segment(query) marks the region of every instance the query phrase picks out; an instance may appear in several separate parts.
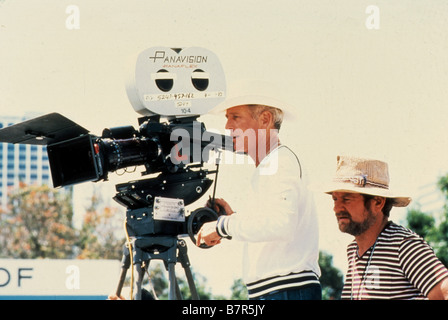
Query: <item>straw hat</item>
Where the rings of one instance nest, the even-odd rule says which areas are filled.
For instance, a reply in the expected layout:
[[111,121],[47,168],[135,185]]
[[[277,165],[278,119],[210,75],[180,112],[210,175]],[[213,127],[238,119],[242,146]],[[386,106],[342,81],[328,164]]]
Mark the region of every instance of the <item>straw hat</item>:
[[337,166],[335,175],[331,184],[327,185],[325,193],[331,194],[334,192],[351,192],[377,196],[395,199],[394,206],[399,207],[406,207],[411,201],[410,197],[399,195],[389,189],[389,179],[388,164],[379,160],[375,160],[352,157],[338,156],[337,159]]
[[227,109],[238,106],[252,104],[274,107],[282,110],[284,115],[284,120],[293,120],[295,117],[295,108],[285,101],[287,100],[283,98],[284,94],[284,90],[276,86],[276,84],[261,80],[243,79],[232,83],[228,86],[225,100],[209,111],[210,114],[220,114],[226,111]]

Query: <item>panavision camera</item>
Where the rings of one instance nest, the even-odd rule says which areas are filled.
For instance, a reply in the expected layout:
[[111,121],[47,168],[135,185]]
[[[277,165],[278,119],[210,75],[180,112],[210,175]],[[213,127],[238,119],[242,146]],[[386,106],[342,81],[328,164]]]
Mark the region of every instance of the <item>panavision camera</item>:
[[214,182],[207,175],[217,174],[217,170],[205,170],[202,165],[209,160],[210,151],[233,150],[232,141],[229,137],[207,131],[203,123],[196,121],[199,116],[208,112],[225,98],[225,79],[222,67],[215,54],[203,48],[195,47],[181,49],[161,47],[155,47],[145,50],[132,59],[126,91],[134,110],[140,114],[138,131],[131,126],[104,129],[101,136],[92,135],[87,130],[58,113],[52,113],[11,126],[0,130],[0,142],[46,145],[54,188],[92,181],[107,180],[108,173],[133,166],[145,166],[142,175],[159,174],[154,177],[116,185],[115,200],[127,208],[126,217],[127,234],[134,240],[137,253],[131,254],[135,261],[149,259],[143,252],[150,254],[164,252],[173,246],[170,241],[178,236],[187,233],[193,241],[203,223],[217,219],[219,213],[208,207],[199,208],[186,217],[185,207],[202,197]]
[[[134,110],[143,116],[138,119],[139,129],[129,126],[104,129],[101,137],[90,134],[86,129],[57,113],[53,113],[23,122],[0,130],[0,142],[46,145],[54,187],[68,186],[89,181],[107,180],[108,174],[127,167],[145,166],[144,175],[160,173],[157,177],[118,185],[115,200],[129,209],[128,222],[131,235],[172,235],[188,232],[184,211],[184,207],[199,199],[210,187],[213,181],[206,175],[217,172],[202,169],[203,164],[208,161],[209,152],[224,149],[232,149],[232,141],[229,137],[207,131],[203,123],[196,121],[199,116],[206,113],[225,98],[225,79],[221,64],[215,54],[203,48],[196,47],[181,49],[155,47],[143,51],[133,58],[126,84],[126,91]],[[197,223],[192,224],[190,220],[190,237],[197,229]]]

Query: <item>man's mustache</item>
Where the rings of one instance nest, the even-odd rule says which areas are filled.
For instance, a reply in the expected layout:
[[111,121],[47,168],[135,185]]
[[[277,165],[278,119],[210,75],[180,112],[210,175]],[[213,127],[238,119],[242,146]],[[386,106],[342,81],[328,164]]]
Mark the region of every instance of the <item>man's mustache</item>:
[[351,215],[347,212],[339,212],[335,214],[338,219],[341,218],[346,218],[351,219]]

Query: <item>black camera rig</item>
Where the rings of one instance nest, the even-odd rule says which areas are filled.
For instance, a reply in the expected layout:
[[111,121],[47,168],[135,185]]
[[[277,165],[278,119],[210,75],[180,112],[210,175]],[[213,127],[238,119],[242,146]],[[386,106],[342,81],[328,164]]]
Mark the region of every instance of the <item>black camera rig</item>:
[[185,269],[193,298],[197,298],[191,277],[185,242],[178,237],[187,233],[195,244],[195,234],[205,222],[216,220],[221,212],[216,212],[210,207],[200,207],[187,216],[184,208],[203,196],[213,184],[210,174],[218,175],[219,165],[213,170],[203,169],[204,163],[208,161],[210,151],[233,150],[232,141],[230,137],[206,131],[204,124],[197,121],[199,116],[206,113],[224,99],[225,87],[224,73],[217,57],[211,52],[202,48],[175,49],[160,47],[154,47],[141,52],[133,62],[126,89],[129,99],[135,110],[144,116],[139,118],[139,129],[129,126],[104,129],[101,136],[92,135],[84,128],[58,113],[52,113],[16,124],[0,130],[0,142],[41,145],[47,146],[50,168],[54,187],[63,187],[90,181],[106,181],[109,173],[135,166],[144,166],[145,170],[142,175],[157,174],[157,176],[116,185],[116,194],[113,198],[120,204],[126,207],[126,231],[128,242],[124,247],[122,273],[117,289],[119,296],[128,267],[133,264],[138,275],[135,298],[141,298],[142,265],[148,265],[151,259],[160,259],[164,261],[170,274],[170,299],[179,298],[174,271],[174,264],[179,260]]

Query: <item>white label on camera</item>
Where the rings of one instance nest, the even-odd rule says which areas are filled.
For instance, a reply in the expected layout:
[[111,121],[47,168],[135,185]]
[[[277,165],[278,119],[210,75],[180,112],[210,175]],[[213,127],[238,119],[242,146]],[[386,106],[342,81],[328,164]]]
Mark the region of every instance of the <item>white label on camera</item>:
[[170,221],[185,222],[185,216],[184,201],[181,199],[168,198],[160,197],[156,197],[154,201],[154,207],[153,214],[154,220],[163,220]]

